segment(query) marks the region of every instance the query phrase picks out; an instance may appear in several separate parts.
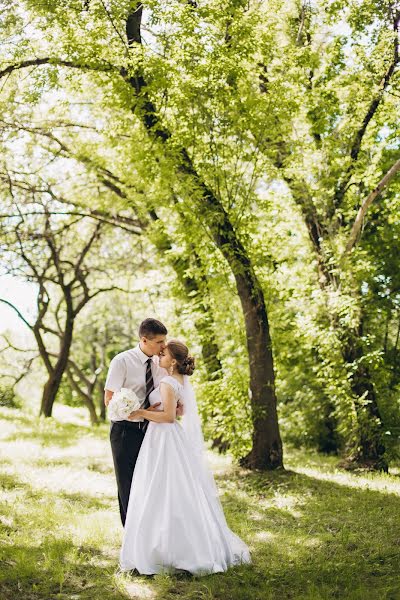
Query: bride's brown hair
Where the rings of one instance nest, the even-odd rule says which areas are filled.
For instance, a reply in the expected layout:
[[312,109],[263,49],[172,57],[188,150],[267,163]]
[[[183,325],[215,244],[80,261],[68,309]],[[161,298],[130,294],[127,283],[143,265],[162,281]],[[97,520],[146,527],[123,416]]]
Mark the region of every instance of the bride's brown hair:
[[173,358],[177,361],[177,370],[179,374],[191,376],[193,374],[195,367],[195,360],[193,356],[189,355],[189,351],[186,345],[181,341],[176,339],[172,339],[167,342],[167,346],[168,350]]

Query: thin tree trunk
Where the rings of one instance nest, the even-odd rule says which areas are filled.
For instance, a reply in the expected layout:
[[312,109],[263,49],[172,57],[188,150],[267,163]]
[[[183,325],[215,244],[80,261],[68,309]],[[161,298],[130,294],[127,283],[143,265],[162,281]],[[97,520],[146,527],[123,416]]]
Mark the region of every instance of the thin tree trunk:
[[361,342],[362,334],[362,320],[357,330],[350,333],[343,345],[343,358],[348,365],[355,365],[355,369],[350,379],[350,385],[355,397],[355,408],[357,415],[358,432],[357,449],[351,449],[348,458],[349,465],[362,466],[388,472],[388,464],[385,458],[385,447],[383,435],[384,429],[375,390],[368,367],[362,362],[363,350]]
[[398,159],[388,171],[370,194],[365,198],[360,207],[350,233],[348,241],[345,250],[345,254],[348,254],[356,244],[358,237],[363,225],[364,219],[370,206],[377,197],[381,194],[383,190],[397,174],[400,170],[400,159]]
[[74,323],[73,316],[67,308],[67,314],[64,333],[62,338],[60,352],[52,372],[49,376],[43,390],[40,411],[40,415],[51,418],[52,414],[53,405],[61,383],[63,375],[67,367],[69,355],[72,343],[73,327]]
[[93,390],[89,390],[86,394],[76,382],[73,377],[72,373],[69,368],[67,371],[69,381],[72,387],[78,394],[82,399],[84,403],[88,409],[91,423],[93,425],[98,423],[98,417],[96,411],[95,405],[92,398],[92,394]]
[[339,442],[339,437],[337,433],[338,425],[338,421],[335,415],[335,407],[331,399],[329,397],[320,409],[323,411],[323,421],[324,429],[318,437],[317,442],[317,448],[319,452],[327,454],[338,454],[340,445]]
[[104,392],[103,385],[101,381],[97,380],[96,385],[96,389],[98,402],[98,406],[100,411],[100,419],[103,421],[107,420],[106,419],[106,409],[104,401]]

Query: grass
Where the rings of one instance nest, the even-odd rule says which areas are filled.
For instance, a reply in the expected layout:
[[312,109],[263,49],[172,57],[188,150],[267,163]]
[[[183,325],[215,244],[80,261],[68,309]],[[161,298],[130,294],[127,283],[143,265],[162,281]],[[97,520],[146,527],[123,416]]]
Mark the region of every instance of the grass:
[[388,475],[370,474],[356,475],[335,469],[337,460],[302,451],[286,450],[284,472],[254,473],[233,466],[228,458],[210,455],[228,522],[233,530],[251,546],[253,565],[237,567],[225,573],[198,578],[187,575],[136,576],[118,573],[117,563],[122,533],[115,495],[115,484],[106,425],[93,429],[79,422],[79,413],[70,409],[58,419],[41,420],[16,410],[2,408],[0,412],[0,453],[2,466],[0,480],[0,600],[70,599],[229,600],[400,600],[400,477],[395,469]]

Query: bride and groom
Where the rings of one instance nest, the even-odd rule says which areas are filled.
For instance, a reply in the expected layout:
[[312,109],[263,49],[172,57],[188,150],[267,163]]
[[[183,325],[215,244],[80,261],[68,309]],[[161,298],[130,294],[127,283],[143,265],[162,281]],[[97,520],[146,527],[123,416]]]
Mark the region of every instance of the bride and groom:
[[[124,530],[120,559],[121,570],[136,570],[142,574],[155,574],[164,571],[183,570],[195,574],[205,574],[225,571],[229,566],[250,562],[249,550],[245,543],[228,528],[213,477],[207,466],[203,448],[204,443],[195,395],[189,379],[194,370],[194,360],[185,344],[177,340],[166,341],[167,328],[157,319],[144,319],[139,328],[140,343],[135,347],[112,358],[105,386],[105,402],[107,406],[114,393],[123,387],[132,389],[142,402],[141,408],[131,413],[127,420],[113,421],[111,425],[110,438],[118,490],[119,509]],[[176,418],[182,415],[182,424]]]

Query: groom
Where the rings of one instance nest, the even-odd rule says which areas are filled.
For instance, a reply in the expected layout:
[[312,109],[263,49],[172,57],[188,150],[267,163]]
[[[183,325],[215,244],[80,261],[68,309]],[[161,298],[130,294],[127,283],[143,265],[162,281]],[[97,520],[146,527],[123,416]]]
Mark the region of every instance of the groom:
[[[132,389],[141,401],[141,408],[150,408],[149,396],[151,392],[158,384],[160,379],[167,374],[166,370],[158,366],[158,359],[164,350],[167,331],[166,327],[158,320],[151,318],[147,318],[140,324],[139,331],[140,342],[136,347],[117,354],[111,361],[105,385],[104,402],[108,405],[114,393],[124,387]],[[131,420],[111,421],[110,438],[117,484],[120,514],[123,526],[125,522],[134,468],[147,427],[149,421],[143,419]]]

